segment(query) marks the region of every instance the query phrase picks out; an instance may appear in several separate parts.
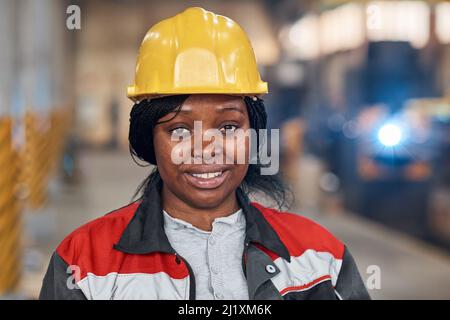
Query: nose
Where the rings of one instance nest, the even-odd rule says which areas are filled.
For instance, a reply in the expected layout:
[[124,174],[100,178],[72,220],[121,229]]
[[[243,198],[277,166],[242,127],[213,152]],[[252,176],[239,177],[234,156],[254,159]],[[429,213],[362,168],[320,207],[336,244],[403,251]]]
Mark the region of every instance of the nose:
[[191,152],[191,156],[196,160],[209,161],[213,158],[220,156],[223,154],[224,143],[223,138],[218,130],[214,129],[207,130],[200,130],[194,131],[194,136],[192,144]]

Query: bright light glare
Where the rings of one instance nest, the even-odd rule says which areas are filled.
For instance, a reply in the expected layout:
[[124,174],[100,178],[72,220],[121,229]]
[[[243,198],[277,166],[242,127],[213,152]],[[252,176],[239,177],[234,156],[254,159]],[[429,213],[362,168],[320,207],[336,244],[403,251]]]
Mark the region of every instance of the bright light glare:
[[379,140],[384,146],[391,147],[395,146],[399,144],[402,138],[402,134],[401,129],[397,126],[393,124],[387,124],[383,126],[382,126],[378,132],[378,138]]

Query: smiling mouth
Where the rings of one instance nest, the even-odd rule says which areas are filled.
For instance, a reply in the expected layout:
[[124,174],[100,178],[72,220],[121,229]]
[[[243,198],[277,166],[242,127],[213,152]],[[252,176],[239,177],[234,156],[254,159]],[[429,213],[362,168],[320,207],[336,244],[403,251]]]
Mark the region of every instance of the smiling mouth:
[[228,170],[224,171],[219,171],[199,173],[194,173],[192,172],[184,174],[188,182],[193,186],[200,189],[214,189],[220,187],[224,182],[229,175],[229,171]]
[[217,172],[199,173],[188,173],[194,177],[199,178],[205,179],[209,179],[217,177],[222,175],[223,173],[223,171],[219,171]]

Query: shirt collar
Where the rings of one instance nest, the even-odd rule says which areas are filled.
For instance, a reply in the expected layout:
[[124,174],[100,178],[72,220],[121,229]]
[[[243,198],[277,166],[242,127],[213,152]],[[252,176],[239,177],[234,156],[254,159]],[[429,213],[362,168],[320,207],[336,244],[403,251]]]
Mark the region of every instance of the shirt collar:
[[[125,253],[134,254],[146,254],[154,252],[161,252],[175,254],[175,251],[169,242],[164,229],[164,218],[161,203],[160,193],[162,188],[162,179],[157,175],[149,186],[148,196],[141,201],[133,217],[122,234],[118,243],[113,246],[115,249]],[[275,231],[258,209],[251,204],[249,198],[240,187],[236,191],[238,202],[243,211],[246,223],[246,243],[254,242],[259,244],[287,260],[290,261],[290,255],[286,247],[280,239]]]
[[[213,222],[213,230],[215,231],[218,226],[223,227],[224,225],[228,229],[233,230],[245,227],[245,219],[241,208],[235,212],[227,216],[215,218]],[[165,230],[171,229],[176,230],[187,228],[203,233],[211,234],[212,231],[208,231],[202,230],[194,226],[190,223],[181,219],[173,217],[167,212],[163,209],[164,224]]]

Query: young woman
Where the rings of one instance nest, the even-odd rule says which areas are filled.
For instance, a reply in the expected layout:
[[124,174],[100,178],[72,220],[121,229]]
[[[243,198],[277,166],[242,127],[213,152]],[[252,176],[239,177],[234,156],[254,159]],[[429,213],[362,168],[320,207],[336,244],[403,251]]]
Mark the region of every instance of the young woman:
[[[132,154],[156,167],[140,187],[143,191],[139,199],[77,229],[58,246],[51,260],[40,295],[41,299],[291,299],[369,299],[368,295],[352,257],[345,245],[319,225],[299,215],[265,207],[249,200],[249,194],[255,191],[270,197],[281,207],[285,201],[285,189],[276,175],[265,174],[260,161],[250,161],[253,142],[258,155],[262,141],[245,136],[240,141],[239,133],[252,131],[259,132],[266,127],[266,113],[261,94],[267,93],[267,84],[261,81],[252,49],[247,37],[240,27],[230,19],[199,8],[189,8],[183,12],[152,27],[144,38],[137,64],[135,84],[129,88],[128,95],[135,102],[130,115],[129,143]],[[205,132],[213,132],[213,139],[205,139]],[[240,162],[239,153],[246,155]]]

